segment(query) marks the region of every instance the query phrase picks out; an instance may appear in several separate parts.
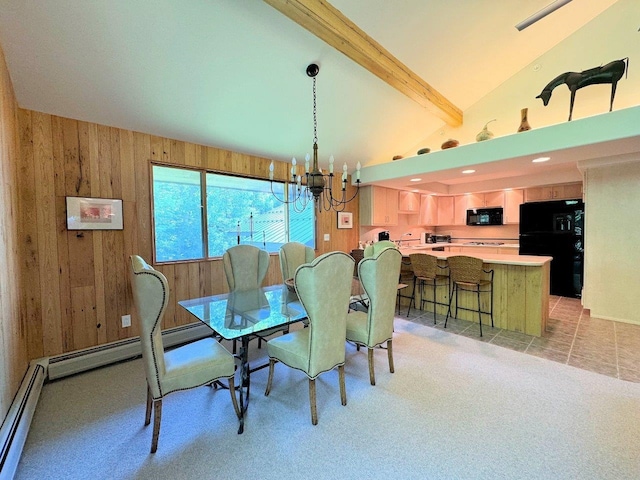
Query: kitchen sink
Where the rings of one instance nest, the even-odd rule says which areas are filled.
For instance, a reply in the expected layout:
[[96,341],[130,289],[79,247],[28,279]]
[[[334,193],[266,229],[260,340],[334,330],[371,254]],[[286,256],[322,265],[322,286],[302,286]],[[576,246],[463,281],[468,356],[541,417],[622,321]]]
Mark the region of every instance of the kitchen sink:
[[463,244],[466,245],[485,246],[497,246],[504,245],[504,242],[477,242],[473,241],[475,242],[467,242]]

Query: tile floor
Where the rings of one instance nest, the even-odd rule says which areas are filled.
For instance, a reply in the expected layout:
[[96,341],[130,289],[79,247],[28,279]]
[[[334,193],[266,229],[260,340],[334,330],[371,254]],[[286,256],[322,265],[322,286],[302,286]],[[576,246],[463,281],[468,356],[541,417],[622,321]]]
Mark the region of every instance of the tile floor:
[[[579,299],[550,296],[550,314],[546,330],[541,338],[491,327],[483,323],[483,337],[479,337],[479,326],[475,323],[450,318],[446,330],[450,332],[543,358],[628,381],[640,383],[640,326],[636,325],[591,318],[588,310],[583,309]],[[406,308],[402,307],[399,317],[435,328],[444,329],[444,316],[438,315],[434,326],[432,313],[412,309],[410,317],[406,317]]]

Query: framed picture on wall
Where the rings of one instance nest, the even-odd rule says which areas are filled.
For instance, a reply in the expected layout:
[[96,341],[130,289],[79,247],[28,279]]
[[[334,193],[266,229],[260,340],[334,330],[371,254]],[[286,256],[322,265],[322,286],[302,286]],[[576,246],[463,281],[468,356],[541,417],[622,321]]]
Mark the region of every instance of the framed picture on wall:
[[337,212],[337,229],[349,229],[353,228],[353,214],[350,212]]
[[67,230],[123,230],[122,200],[118,199],[88,198],[84,197],[66,197],[67,221]]

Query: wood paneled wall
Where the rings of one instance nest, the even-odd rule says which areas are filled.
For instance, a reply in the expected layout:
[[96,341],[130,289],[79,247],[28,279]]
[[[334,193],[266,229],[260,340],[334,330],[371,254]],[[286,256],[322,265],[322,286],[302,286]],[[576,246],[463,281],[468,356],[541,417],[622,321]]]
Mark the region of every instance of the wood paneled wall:
[[20,318],[20,301],[19,290],[21,261],[18,254],[19,238],[19,214],[18,170],[19,158],[18,127],[18,109],[12,85],[6,65],[3,51],[0,47],[0,419],[5,417],[28,366],[26,343],[26,329]]
[[[21,251],[24,273],[22,286],[23,318],[28,326],[28,358],[54,355],[139,335],[135,314],[132,327],[121,329],[121,315],[134,313],[129,281],[129,255],[137,253],[151,263],[152,253],[150,164],[155,161],[176,165],[192,166],[264,178],[268,178],[270,160],[234,152],[26,110],[20,110],[20,147],[22,151],[19,180],[21,195],[25,202],[21,214]],[[171,289],[170,305],[162,327],[166,328],[194,322],[177,304],[179,300],[225,292],[227,288],[220,259],[157,266],[167,276]],[[124,231],[66,231],[65,196],[85,196],[123,199]],[[354,215],[354,229],[338,229],[336,212],[324,212],[317,217],[318,255],[333,250],[351,251],[358,243],[358,199],[347,207]],[[266,284],[281,283],[278,255],[272,255]],[[289,167],[283,162],[276,162],[275,178],[283,179],[287,176]],[[331,236],[329,241],[322,240],[326,232]]]

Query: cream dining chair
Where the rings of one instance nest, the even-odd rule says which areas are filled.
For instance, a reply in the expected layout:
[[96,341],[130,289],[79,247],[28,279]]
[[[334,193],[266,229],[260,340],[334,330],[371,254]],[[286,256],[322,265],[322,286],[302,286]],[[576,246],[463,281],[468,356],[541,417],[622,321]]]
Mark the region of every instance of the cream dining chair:
[[315,259],[315,250],[299,242],[288,242],[281,246],[279,253],[280,264],[283,282],[293,278],[296,270],[301,264],[310,263]]
[[160,272],[152,268],[139,256],[131,255],[131,283],[135,307],[140,319],[140,338],[142,349],[142,356],[147,382],[147,398],[145,424],[149,426],[152,408],[154,412],[154,423],[151,447],[151,454],[156,452],[160,428],[163,398],[170,393],[209,384],[219,379],[227,379],[233,405],[237,416],[241,416],[235,393],[234,377],[235,367],[234,357],[219,343],[212,338],[202,339],[165,352],[162,341],[161,324],[169,299],[169,289],[166,277]]
[[310,326],[267,341],[267,350],[269,357],[269,372],[265,396],[270,394],[276,361],[303,372],[309,378],[309,395],[312,425],[317,425],[316,390],[315,379],[321,374],[338,367],[341,401],[342,405],[347,405],[344,368],[345,352],[346,320],[350,296],[354,262],[352,257],[342,252],[331,252],[320,256],[311,263],[300,266],[296,271],[294,278],[294,284],[299,298],[308,316]]
[[[269,256],[268,252],[252,245],[236,245],[226,250],[223,255],[223,265],[227,282],[230,292],[239,292],[257,289],[261,287],[269,267]],[[288,327],[267,330],[257,336],[258,340],[258,348],[261,348],[262,342],[262,338],[273,334],[278,331],[288,331]],[[236,353],[237,343],[234,339],[232,346],[233,353]]]
[[363,258],[358,266],[359,278],[363,288],[369,300],[368,312],[356,311],[350,312],[347,317],[346,339],[360,346],[366,346],[368,350],[368,360],[370,381],[371,385],[375,385],[374,357],[374,348],[386,342],[387,351],[390,373],[394,372],[392,341],[397,282],[400,271],[402,256],[398,249],[387,248],[372,257]]

